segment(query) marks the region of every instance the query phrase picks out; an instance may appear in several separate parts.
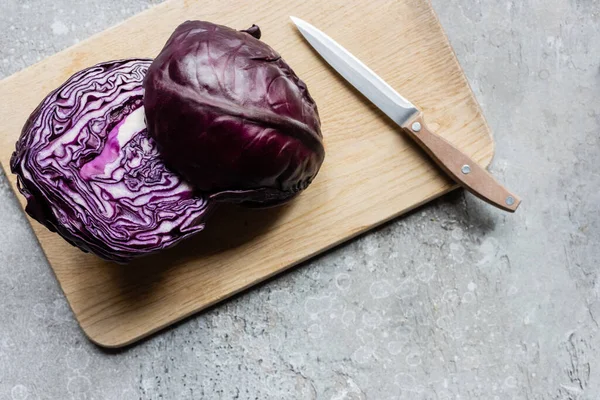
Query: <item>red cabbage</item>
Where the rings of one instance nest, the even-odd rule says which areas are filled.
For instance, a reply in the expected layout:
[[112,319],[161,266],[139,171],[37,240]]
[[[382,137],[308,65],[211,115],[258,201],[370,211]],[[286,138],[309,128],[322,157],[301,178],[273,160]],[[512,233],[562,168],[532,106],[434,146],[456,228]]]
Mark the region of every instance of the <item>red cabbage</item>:
[[304,84],[282,58],[272,48],[260,41],[260,30],[255,26],[245,31],[236,31],[230,28],[202,21],[187,21],[177,28],[150,67],[144,81],[144,103],[149,133],[156,140],[165,162],[199,190],[211,193],[211,198],[270,205],[285,201],[307,187],[316,175],[324,159],[324,151],[317,107]]
[[134,59],[102,63],[77,73],[44,99],[26,122],[10,163],[12,172],[17,174],[19,191],[27,198],[26,212],[52,231],[56,231],[71,244],[109,260],[124,262],[136,257],[169,247],[203,229],[209,206],[208,198],[197,193],[175,173],[165,167],[153,139],[148,135],[144,121],[142,81],[152,60]]
[[135,59],[106,62],[78,72],[45,98],[26,122],[10,162],[12,172],[16,174],[19,191],[27,198],[27,214],[75,246],[109,260],[121,262],[167,248],[202,230],[216,200],[263,206],[275,205],[287,201],[309,185],[318,172],[325,156],[317,108],[305,85],[273,49],[259,41],[260,31],[257,25],[240,32],[226,27],[199,21],[188,21],[178,27],[155,60]]

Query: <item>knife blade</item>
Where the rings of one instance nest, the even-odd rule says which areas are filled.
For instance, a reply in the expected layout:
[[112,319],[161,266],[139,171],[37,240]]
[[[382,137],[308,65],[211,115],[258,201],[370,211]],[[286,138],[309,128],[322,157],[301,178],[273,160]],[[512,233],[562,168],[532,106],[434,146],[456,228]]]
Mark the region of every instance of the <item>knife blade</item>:
[[292,20],[302,35],[319,54],[329,64],[344,78],[414,139],[437,164],[456,182],[481,199],[505,211],[514,212],[520,204],[520,198],[506,189],[484,168],[459,149],[442,137],[434,133],[426,126],[422,113],[415,105],[405,98],[356,57],[327,35],[309,23],[291,15]]

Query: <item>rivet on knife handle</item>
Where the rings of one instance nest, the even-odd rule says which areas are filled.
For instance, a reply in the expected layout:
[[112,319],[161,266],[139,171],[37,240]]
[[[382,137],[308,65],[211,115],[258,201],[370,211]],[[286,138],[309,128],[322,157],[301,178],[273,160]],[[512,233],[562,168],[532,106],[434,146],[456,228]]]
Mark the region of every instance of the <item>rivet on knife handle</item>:
[[489,172],[464,153],[442,137],[430,131],[424,123],[422,114],[420,113],[402,125],[402,126],[439,166],[458,183],[475,195],[488,203],[506,211],[513,212],[517,209],[521,201],[519,197],[510,192],[499,183],[495,179]]

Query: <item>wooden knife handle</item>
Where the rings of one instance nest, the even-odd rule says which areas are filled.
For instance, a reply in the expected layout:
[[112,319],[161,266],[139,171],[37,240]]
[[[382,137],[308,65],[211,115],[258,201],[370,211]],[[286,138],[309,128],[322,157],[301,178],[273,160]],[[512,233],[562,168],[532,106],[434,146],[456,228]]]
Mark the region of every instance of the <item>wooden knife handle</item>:
[[489,172],[464,153],[442,137],[430,131],[425,124],[421,112],[402,126],[408,133],[433,159],[442,169],[458,183],[475,195],[488,203],[506,211],[513,212],[517,209],[521,201],[519,197],[510,192],[499,183],[495,179]]

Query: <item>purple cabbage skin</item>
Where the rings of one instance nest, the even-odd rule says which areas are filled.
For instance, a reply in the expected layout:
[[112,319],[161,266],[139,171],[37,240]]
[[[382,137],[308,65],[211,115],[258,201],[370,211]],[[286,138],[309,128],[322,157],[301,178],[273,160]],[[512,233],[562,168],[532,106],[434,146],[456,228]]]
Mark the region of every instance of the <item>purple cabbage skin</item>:
[[144,103],[149,134],[155,139],[168,166],[178,172],[198,190],[211,193],[211,198],[267,206],[284,202],[308,186],[316,175],[324,159],[324,151],[317,108],[305,85],[280,56],[272,48],[260,41],[260,31],[257,26],[241,31],[203,21],[187,21],[176,29],[157,58],[153,61],[144,80]]
[[191,187],[163,164],[154,141],[147,133],[144,122],[142,81],[150,64],[151,60],[134,59],[102,63],[77,73],[45,99],[32,114],[25,125],[10,163],[12,172],[17,175],[19,190],[27,199],[26,211],[32,217],[82,250],[92,252],[105,259],[122,262],[166,248],[203,229],[205,219],[210,208],[207,198],[194,193]]

